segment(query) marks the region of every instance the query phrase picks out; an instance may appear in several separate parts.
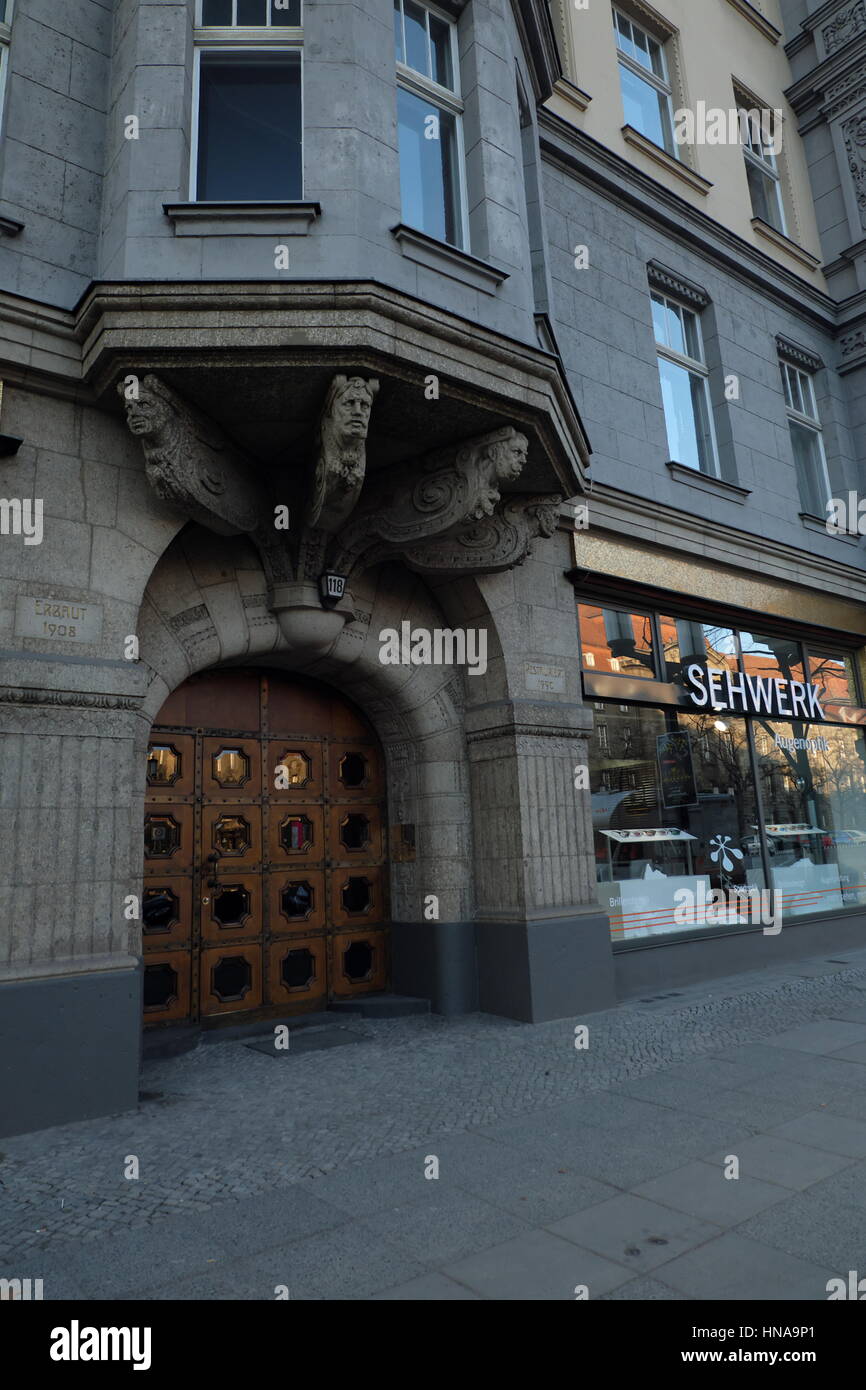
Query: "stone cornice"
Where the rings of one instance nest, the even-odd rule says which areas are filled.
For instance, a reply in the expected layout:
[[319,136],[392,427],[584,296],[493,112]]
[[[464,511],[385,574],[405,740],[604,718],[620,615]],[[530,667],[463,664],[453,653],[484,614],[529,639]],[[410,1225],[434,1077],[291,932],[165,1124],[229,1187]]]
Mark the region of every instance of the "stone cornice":
[[766,38],[775,46],[782,37],[782,33],[748,0],[727,0],[735,9]]
[[804,368],[810,372],[815,372],[824,368],[826,364],[819,355],[780,334],[776,336],[776,343],[779,355],[795,365]]
[[594,186],[603,188],[613,200],[625,204],[648,222],[657,224],[671,238],[696,249],[734,278],[753,287],[832,334],[835,329],[836,304],[828,294],[769,256],[582,131],[574,128],[547,108],[539,112],[540,139],[543,158],[566,173],[579,178]]
[[[756,543],[753,532],[719,524],[717,520],[678,510],[649,498],[632,495],[595,482],[591,496],[592,533],[607,532],[639,544],[701,558],[708,568],[718,565],[754,575],[757,568]],[[761,536],[760,541],[760,572],[769,579],[825,592],[860,603],[866,601],[866,566],[860,568],[848,562],[848,553],[832,558]]]

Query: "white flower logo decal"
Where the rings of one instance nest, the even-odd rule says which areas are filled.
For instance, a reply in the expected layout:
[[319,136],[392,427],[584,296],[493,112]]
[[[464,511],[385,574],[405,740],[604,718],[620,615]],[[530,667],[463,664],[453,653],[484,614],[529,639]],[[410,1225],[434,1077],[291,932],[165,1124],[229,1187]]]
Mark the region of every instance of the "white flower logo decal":
[[710,840],[710,847],[716,846],[710,857],[714,863],[718,863],[721,857],[722,868],[726,873],[733,870],[735,866],[732,856],[739,860],[743,859],[743,853],[731,845],[731,837],[726,835],[717,835]]

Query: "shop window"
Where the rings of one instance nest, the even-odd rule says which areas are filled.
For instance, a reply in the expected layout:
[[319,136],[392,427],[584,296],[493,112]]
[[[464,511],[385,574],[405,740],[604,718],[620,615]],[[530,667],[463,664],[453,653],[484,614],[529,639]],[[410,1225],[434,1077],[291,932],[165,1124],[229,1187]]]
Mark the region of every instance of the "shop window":
[[802,651],[799,641],[786,637],[763,637],[752,633],[740,632],[743,668],[747,676],[803,682],[804,672]]
[[787,410],[789,431],[796,470],[800,501],[803,513],[826,520],[831,490],[824,446],[822,428],[816,401],[813,376],[781,358],[780,367]]
[[301,0],[197,0],[193,149],[189,197],[196,201],[292,201],[302,198]]
[[402,221],[436,239],[468,251],[462,129],[463,104],[460,97],[459,72],[455,23],[432,9],[409,0],[394,0],[394,26],[398,89],[398,115]]
[[651,296],[653,322],[670,461],[713,476],[720,476],[709,390],[709,380],[699,316],[689,308],[653,290]]
[[774,887],[780,896],[783,919],[822,914],[866,904],[866,737],[861,730],[799,721],[775,722],[757,721],[766,737],[756,741],[761,790],[766,820],[766,837]]
[[737,671],[739,658],[736,633],[732,629],[719,625],[692,620],[662,616],[659,620],[664,664],[665,680],[682,684],[684,672],[691,663],[714,669]]
[[598,902],[610,916],[612,939],[622,943],[685,932],[744,927],[765,883],[756,798],[745,720],[633,707],[625,717],[608,707],[609,746],[603,749],[595,736],[591,743],[590,765]]
[[665,44],[617,8],[613,10],[613,20],[618,56],[621,93],[626,123],[674,157],[679,157],[679,150],[674,138],[673,93]]
[[818,688],[821,693],[819,699],[826,712],[831,713],[833,707],[847,707],[859,704],[853,658],[849,654],[837,652],[833,653],[810,650],[807,656],[810,682]]
[[651,679],[656,676],[652,621],[649,615],[631,614],[623,611],[591,605],[579,604],[578,608],[581,648],[584,667],[600,672]]

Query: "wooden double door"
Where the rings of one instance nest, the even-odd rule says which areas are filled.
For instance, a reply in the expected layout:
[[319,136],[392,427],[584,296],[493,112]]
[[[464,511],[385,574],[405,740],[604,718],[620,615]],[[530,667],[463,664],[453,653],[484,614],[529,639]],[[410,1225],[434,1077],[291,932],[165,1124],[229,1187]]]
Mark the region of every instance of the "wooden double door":
[[148,749],[144,843],[143,936],[145,1025],[219,1019],[229,1015],[276,1015],[324,1008],[328,1001],[382,989],[387,983],[387,883],[384,767],[380,748],[371,727],[347,701],[316,683],[256,671],[230,670],[190,678],[170,696],[154,723]]

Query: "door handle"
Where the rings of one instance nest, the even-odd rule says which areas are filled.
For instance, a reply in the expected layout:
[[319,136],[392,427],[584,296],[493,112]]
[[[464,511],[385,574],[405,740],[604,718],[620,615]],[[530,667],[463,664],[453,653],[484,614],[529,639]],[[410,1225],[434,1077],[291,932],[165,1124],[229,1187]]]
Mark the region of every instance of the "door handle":
[[207,880],[207,885],[212,888],[218,887],[219,881],[216,874],[216,865],[220,859],[220,855],[218,851],[214,851],[207,856],[206,862],[212,865],[212,872],[213,876]]

